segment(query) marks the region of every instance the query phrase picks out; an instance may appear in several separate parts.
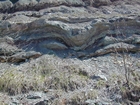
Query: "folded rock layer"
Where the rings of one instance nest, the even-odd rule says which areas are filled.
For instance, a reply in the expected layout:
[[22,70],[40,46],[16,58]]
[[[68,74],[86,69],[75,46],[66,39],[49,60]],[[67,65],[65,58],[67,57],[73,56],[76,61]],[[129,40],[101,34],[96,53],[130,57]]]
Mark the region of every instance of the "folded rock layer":
[[[16,2],[12,1],[7,0],[3,1],[0,1],[0,36],[1,43],[0,48],[0,59],[4,59],[3,56],[8,55],[8,61],[12,61],[9,59],[14,59],[15,55],[22,52],[28,53],[33,51],[33,55],[38,56],[44,54],[55,54],[61,57],[85,57],[100,56],[106,54],[117,52],[128,52],[139,53],[140,49],[140,11],[139,13],[140,5],[140,1],[134,0],[130,2],[126,0],[56,0],[20,0]],[[7,60],[0,60],[1,62]],[[28,59],[30,57],[24,57]]]

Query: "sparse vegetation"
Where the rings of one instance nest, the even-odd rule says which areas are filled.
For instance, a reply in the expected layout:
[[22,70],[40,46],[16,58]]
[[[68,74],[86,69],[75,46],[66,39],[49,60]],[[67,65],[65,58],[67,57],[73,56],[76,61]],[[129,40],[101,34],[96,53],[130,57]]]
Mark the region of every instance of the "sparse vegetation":
[[30,90],[40,90],[38,89],[42,88],[43,81],[43,77],[42,77],[39,75],[35,74],[35,73],[31,75],[32,74],[27,74],[19,71],[15,69],[11,70],[7,70],[2,76],[1,74],[0,81],[0,90],[4,92],[8,92],[11,96],[12,95],[23,93],[27,93]]
[[0,77],[0,91],[7,92],[11,95],[19,94],[22,93],[26,93],[31,90],[38,91],[38,90],[42,90],[42,91],[47,88],[48,89],[58,89],[66,91],[70,90],[74,90],[78,88],[79,87],[84,86],[86,79],[86,75],[82,76],[84,75],[80,73],[79,72],[76,65],[68,65],[61,68],[65,70],[62,72],[61,71],[63,70],[60,70],[53,65],[48,63],[45,60],[41,65],[41,62],[38,66],[38,64],[29,65],[31,66],[25,69],[27,70],[19,70],[15,68],[9,69],[11,70],[6,70]]
[[[69,105],[74,105],[83,104],[86,100],[90,99],[93,100],[97,100],[98,97],[106,97],[110,98],[114,95],[119,94],[117,95],[121,95],[123,101],[119,101],[115,95],[114,100],[118,100],[117,102],[122,104],[124,100],[138,101],[139,97],[140,83],[140,76],[139,71],[135,70],[133,70],[133,66],[131,66],[133,61],[131,63],[128,59],[126,63],[126,64],[129,69],[131,69],[129,76],[129,89],[124,75],[124,69],[122,65],[123,59],[117,58],[114,62],[116,63],[111,63],[115,65],[116,65],[117,71],[121,71],[118,73],[113,72],[110,76],[109,76],[107,81],[102,79],[96,80],[97,81],[92,80],[91,76],[96,74],[97,71],[92,71],[91,75],[86,69],[79,65],[75,64],[68,63],[64,60],[60,60],[57,56],[51,55],[52,57],[51,59],[46,57],[39,58],[42,60],[32,61],[28,62],[26,66],[21,68],[12,67],[7,70],[2,74],[0,76],[0,91],[5,92],[6,92],[10,95],[14,95],[23,93],[27,93],[32,90],[35,91],[39,91],[48,92],[50,88],[51,89],[56,91],[57,97],[57,98],[53,100],[52,105],[54,105],[59,104],[61,100],[66,102]],[[100,70],[97,63],[96,63],[94,70]],[[79,89],[83,89],[88,85],[91,87],[86,90],[77,90]],[[70,94],[70,96],[64,98],[62,94],[66,93],[64,94]],[[117,60],[118,62],[115,61]]]
[[[113,74],[110,83],[111,81],[115,83],[114,91],[113,95],[114,94],[117,92],[118,95],[119,93],[122,97],[123,102],[128,104],[132,104],[131,102],[127,102],[130,101],[139,102],[140,96],[139,92],[140,90],[140,85],[139,86],[136,84],[140,84],[140,75],[138,74],[140,74],[138,70],[135,69],[139,67],[140,66],[138,66],[139,61],[134,61],[132,58],[132,57],[128,51],[128,49],[127,48],[123,49],[122,49],[119,51],[114,47],[115,54],[114,59],[115,57],[115,62],[117,66],[117,69],[123,74],[117,73],[119,74]],[[121,39],[122,38],[126,39],[127,37],[126,31],[120,30],[119,30],[117,35],[116,33],[116,37]],[[124,19],[120,20],[122,21],[122,25],[125,26],[122,28],[126,29],[124,28],[128,25],[127,24]],[[121,25],[120,27],[116,21],[116,28],[121,27]],[[119,42],[119,40],[114,40],[114,44],[115,43]],[[121,45],[121,49],[123,47],[122,43]],[[137,67],[134,66],[136,66],[137,64]],[[121,57],[121,61],[120,59]],[[111,82],[110,84],[112,84]]]
[[139,14],[140,4],[139,0],[64,0],[20,0],[18,4],[14,4],[19,0],[13,0],[7,1],[3,0],[0,3],[0,58],[0,105],[31,105],[29,104],[38,105],[62,105],[140,105],[140,35],[140,18]]

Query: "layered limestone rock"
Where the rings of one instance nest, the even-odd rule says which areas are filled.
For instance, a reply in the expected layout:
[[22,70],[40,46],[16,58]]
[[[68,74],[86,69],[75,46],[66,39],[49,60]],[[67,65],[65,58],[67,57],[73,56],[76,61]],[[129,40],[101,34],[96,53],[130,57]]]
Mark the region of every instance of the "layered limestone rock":
[[[11,50],[14,45],[18,49],[19,49],[25,52],[31,51],[35,51],[43,54],[52,53],[56,54],[62,57],[84,57],[97,56],[107,54],[113,52],[128,52],[139,53],[140,49],[139,45],[140,43],[140,20],[139,11],[140,7],[139,5],[139,1],[128,2],[128,1],[99,0],[99,1],[95,0],[91,1],[78,0],[61,0],[57,1],[53,0],[46,1],[40,0],[41,1],[31,0],[20,0],[9,7],[11,10],[6,9],[9,13],[5,14],[1,12],[0,33],[0,37],[3,38],[7,36],[12,39],[12,45]],[[25,9],[27,11],[21,11]],[[10,55],[12,57],[14,53]],[[122,5],[119,4],[122,3]]]

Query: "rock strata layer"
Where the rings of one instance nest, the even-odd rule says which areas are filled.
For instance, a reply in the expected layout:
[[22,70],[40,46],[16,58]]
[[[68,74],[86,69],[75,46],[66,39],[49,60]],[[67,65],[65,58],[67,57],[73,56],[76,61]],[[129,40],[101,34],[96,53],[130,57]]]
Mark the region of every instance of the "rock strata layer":
[[[41,1],[33,0],[20,0],[14,4],[8,0],[0,1],[0,36],[1,43],[0,48],[0,57],[1,59],[5,56],[15,57],[14,54],[21,52],[26,52],[26,53],[34,51],[38,53],[47,54],[56,54],[61,57],[85,57],[98,56],[114,52],[131,52],[136,53],[140,51],[140,10],[140,1],[134,0],[130,2],[126,0],[93,0],[91,3],[91,0],[57,0],[59,1],[53,0],[39,0]],[[3,45],[8,46],[3,48]],[[0,60],[1,63],[4,60]]]

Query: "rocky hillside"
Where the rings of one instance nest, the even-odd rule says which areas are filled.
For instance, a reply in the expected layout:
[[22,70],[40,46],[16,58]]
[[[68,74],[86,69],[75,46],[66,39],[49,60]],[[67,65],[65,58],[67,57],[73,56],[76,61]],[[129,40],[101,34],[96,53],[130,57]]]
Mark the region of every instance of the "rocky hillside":
[[[140,16],[139,8],[140,10],[139,2],[135,0],[130,2],[121,1],[99,0],[95,0],[91,2],[86,0],[87,1],[77,0],[62,0],[58,1],[52,0],[48,1],[42,0],[38,1],[34,0],[20,0],[14,4],[9,1],[1,1],[1,11],[4,13],[1,13],[1,21],[0,25],[1,35],[1,55],[10,55],[7,60],[9,61],[18,62],[23,61],[16,58],[14,54],[17,52],[25,51],[30,53],[30,51],[35,51],[34,53],[30,55],[26,57],[26,53],[24,58],[29,58],[29,56],[38,56],[41,54],[35,52],[39,52],[42,54],[50,53],[54,53],[62,57],[87,57],[98,56],[113,52],[115,51],[120,52],[124,51],[131,52],[137,52],[140,50],[139,46],[140,42],[140,19],[139,14]],[[1,62],[5,62],[4,56],[0,56]]]
[[[10,0],[1,0],[0,3],[0,73],[0,87],[1,93],[0,97],[7,96],[7,101],[0,99],[1,102],[10,105],[48,105],[46,104],[62,105],[60,101],[64,100],[63,105],[92,105],[98,104],[105,105],[117,105],[129,103],[136,105],[139,105],[140,93],[140,88],[139,84],[140,76],[140,13],[140,0]],[[37,96],[32,94],[37,92]],[[92,89],[93,94],[90,94]],[[17,79],[21,77],[18,82]],[[8,96],[10,95],[17,95],[15,96]],[[47,92],[43,91],[47,90]]]

